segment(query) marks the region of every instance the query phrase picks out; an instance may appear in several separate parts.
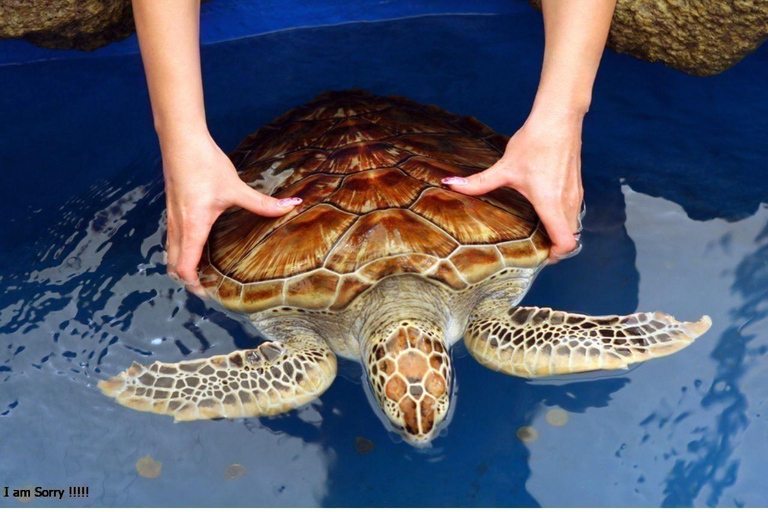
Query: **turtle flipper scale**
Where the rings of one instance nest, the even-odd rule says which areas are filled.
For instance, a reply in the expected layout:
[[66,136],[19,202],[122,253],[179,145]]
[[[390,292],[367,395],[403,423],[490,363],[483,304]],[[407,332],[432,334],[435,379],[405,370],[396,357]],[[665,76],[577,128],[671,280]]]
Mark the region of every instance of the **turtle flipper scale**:
[[171,415],[179,422],[201,419],[234,418],[276,415],[298,407],[317,398],[329,387],[336,375],[336,358],[326,344],[312,336],[298,335],[287,343],[266,342],[254,349],[236,351],[226,355],[171,364],[156,362],[148,366],[135,363],[125,371],[109,380],[98,382],[103,393],[116,399],[120,404],[133,409]]
[[526,378],[584,372],[605,369],[624,369],[630,364],[671,354],[687,346],[709,329],[712,321],[706,315],[697,322],[680,322],[665,313],[638,313],[626,316],[593,317],[533,307],[510,307],[501,301],[488,300],[478,305],[465,331],[465,344],[475,359],[488,368],[508,374]]

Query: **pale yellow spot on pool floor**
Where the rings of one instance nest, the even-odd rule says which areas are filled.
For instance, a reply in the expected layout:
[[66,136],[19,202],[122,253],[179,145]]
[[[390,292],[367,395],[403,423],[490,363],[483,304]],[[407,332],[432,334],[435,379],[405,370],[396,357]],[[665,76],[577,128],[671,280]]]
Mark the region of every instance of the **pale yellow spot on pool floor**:
[[531,443],[535,441],[538,437],[538,431],[532,426],[523,426],[516,431],[516,435],[522,442],[527,443]]
[[546,413],[546,416],[545,416],[547,423],[555,427],[561,427],[567,424],[569,420],[569,416],[568,412],[562,409],[558,408],[554,408]]
[[241,478],[246,473],[247,469],[243,466],[239,464],[233,464],[226,468],[224,473],[224,477],[229,480],[235,480]]
[[34,487],[30,484],[26,484],[20,491],[25,491],[18,495],[14,496],[17,501],[22,504],[28,504],[34,500]]
[[160,461],[154,460],[148,453],[136,463],[136,469],[139,475],[143,477],[152,479],[157,478],[161,474],[162,468],[162,464]]

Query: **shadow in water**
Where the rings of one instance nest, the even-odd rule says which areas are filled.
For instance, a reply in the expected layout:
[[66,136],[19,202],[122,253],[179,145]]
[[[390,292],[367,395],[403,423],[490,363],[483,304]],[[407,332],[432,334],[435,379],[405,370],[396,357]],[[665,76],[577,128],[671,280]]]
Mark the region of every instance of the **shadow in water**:
[[[714,379],[707,393],[701,401],[701,407],[707,410],[716,411],[715,425],[704,429],[699,437],[688,444],[687,454],[679,457],[667,478],[663,506],[693,507],[696,498],[709,486],[709,494],[706,500],[706,506],[718,506],[724,490],[737,482],[740,460],[734,457],[734,452],[750,422],[747,412],[749,405],[747,393],[742,388],[742,381],[749,367],[753,365],[768,352],[768,346],[753,347],[754,343],[765,339],[765,335],[745,334],[751,324],[757,324],[768,317],[768,223],[764,228],[754,241],[757,247],[754,253],[750,254],[739,263],[735,271],[735,280],[730,291],[741,296],[742,305],[729,313],[733,322],[721,336],[711,354],[717,365]],[[658,416],[648,418],[648,422],[669,421],[669,416]],[[736,501],[734,505],[743,506],[743,502]]]

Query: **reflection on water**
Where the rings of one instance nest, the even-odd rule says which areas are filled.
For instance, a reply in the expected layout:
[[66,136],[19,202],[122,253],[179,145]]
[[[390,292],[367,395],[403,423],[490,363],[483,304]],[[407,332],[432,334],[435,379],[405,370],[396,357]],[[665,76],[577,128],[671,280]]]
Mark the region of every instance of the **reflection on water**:
[[[94,383],[136,361],[171,361],[225,353],[258,343],[254,328],[241,317],[186,293],[166,277],[162,259],[164,196],[137,56],[0,67],[0,109],[23,123],[0,125],[0,157],[12,189],[22,191],[0,205],[6,223],[0,234],[0,429],[0,479],[11,487],[89,485],[91,495],[83,502],[44,503],[54,505],[503,505],[768,505],[760,475],[768,452],[765,440],[768,332],[768,219],[764,140],[768,98],[752,84],[768,75],[765,50],[723,76],[703,80],[607,53],[585,133],[584,174],[588,206],[582,254],[544,271],[523,303],[594,314],[661,309],[687,320],[712,315],[713,330],[683,352],[621,372],[529,382],[488,371],[469,357],[455,358],[458,390],[453,421],[431,450],[422,453],[389,437],[368,405],[354,363],[341,362],[340,377],[319,401],[279,418],[173,424],[172,419],[122,409],[99,393]],[[328,88],[360,86],[379,94],[397,93],[476,117],[509,134],[525,117],[538,77],[541,30],[538,14],[528,16],[444,17],[294,31],[205,47],[210,126],[226,150],[272,117]]]
[[[700,260],[694,266],[699,272],[703,267],[712,282],[722,281],[716,286],[701,279],[695,293],[721,293],[721,310],[714,313],[720,317],[721,333],[708,351],[715,364],[705,373],[691,365],[691,374],[698,377],[691,387],[692,397],[682,393],[679,403],[654,412],[641,423],[651,439],[663,432],[686,436],[687,449],[683,452],[671,453],[669,459],[675,462],[665,480],[663,504],[669,506],[719,505],[736,506],[744,504],[744,498],[737,494],[724,501],[729,489],[736,484],[741,464],[740,446],[750,422],[748,390],[742,389],[749,371],[760,371],[768,345],[756,346],[765,335],[768,288],[766,232],[768,228],[768,209],[764,205],[756,214],[735,224],[714,220],[692,225],[685,230],[685,243],[698,250]],[[683,214],[677,206],[642,199],[636,196],[637,215],[644,221],[655,219],[654,225],[664,227],[664,232],[674,232],[673,221],[658,217],[659,210],[676,219]],[[664,270],[659,268],[662,258],[670,273],[680,274],[679,266],[689,264],[670,250],[638,255],[638,265],[643,273],[653,276],[664,275]],[[723,265],[722,256],[738,261],[737,266]],[[690,290],[679,294],[680,302],[691,297]],[[647,203],[645,209],[655,213],[644,217],[642,203]],[[698,409],[708,412],[705,418]],[[691,256],[686,250],[685,259]]]

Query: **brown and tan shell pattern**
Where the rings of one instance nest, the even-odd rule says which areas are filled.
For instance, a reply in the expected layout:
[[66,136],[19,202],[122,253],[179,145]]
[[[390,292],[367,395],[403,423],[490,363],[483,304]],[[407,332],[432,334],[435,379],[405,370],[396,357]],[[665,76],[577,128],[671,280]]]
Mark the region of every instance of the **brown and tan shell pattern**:
[[284,305],[314,310],[343,310],[360,294],[385,277],[400,274],[416,274],[454,290],[462,290],[507,267],[536,267],[547,257],[550,243],[530,203],[514,190],[506,188],[478,197],[465,196],[441,186],[442,177],[471,175],[493,165],[502,154],[507,139],[473,118],[462,117],[397,96],[379,97],[359,90],[323,93],[308,104],[293,109],[245,139],[231,156],[243,180],[261,192],[280,198],[297,196],[304,202],[284,217],[264,218],[241,209],[230,210],[220,217],[212,231],[201,262],[201,280],[209,293],[230,309],[253,312]]

